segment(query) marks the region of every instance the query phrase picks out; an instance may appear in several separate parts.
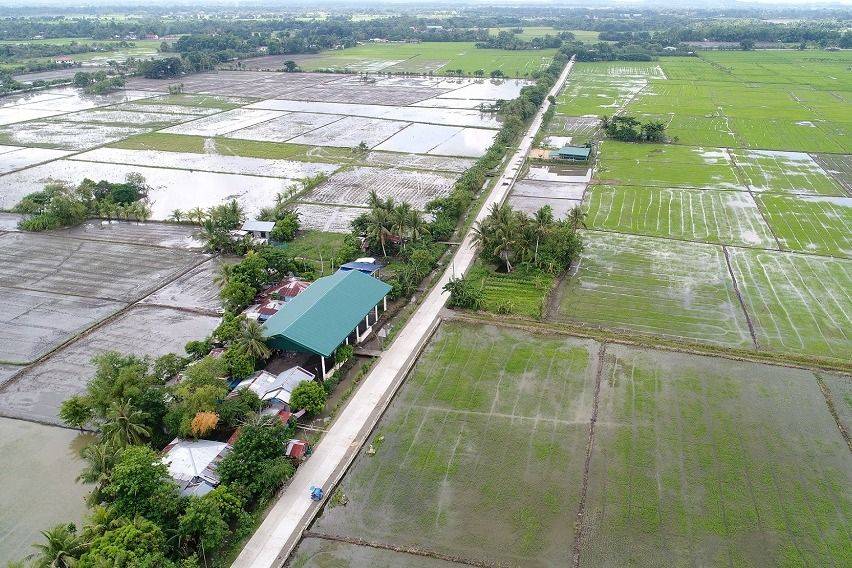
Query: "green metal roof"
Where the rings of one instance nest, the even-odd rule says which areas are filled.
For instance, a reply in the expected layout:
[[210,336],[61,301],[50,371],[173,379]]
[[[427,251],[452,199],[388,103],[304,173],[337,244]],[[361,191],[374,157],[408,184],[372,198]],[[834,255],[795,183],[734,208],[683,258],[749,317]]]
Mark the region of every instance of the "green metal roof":
[[566,146],[558,150],[551,152],[551,156],[558,157],[562,157],[578,159],[589,159],[591,149],[587,147],[580,147]]
[[318,279],[290,301],[264,323],[264,334],[270,346],[281,350],[307,352],[329,357],[334,351],[390,290],[391,286],[373,277],[357,271],[339,271],[333,275]]

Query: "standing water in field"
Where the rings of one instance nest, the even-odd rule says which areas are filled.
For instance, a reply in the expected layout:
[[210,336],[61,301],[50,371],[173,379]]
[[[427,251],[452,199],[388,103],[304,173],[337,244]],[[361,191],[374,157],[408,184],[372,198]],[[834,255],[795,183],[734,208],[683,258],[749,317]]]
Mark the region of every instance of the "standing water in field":
[[85,498],[90,488],[75,481],[84,465],[78,451],[93,440],[92,436],[67,429],[0,417],[0,454],[5,456],[0,473],[0,556],[3,562],[21,558],[33,552],[32,544],[43,540],[40,532],[61,523],[80,522],[86,510]]

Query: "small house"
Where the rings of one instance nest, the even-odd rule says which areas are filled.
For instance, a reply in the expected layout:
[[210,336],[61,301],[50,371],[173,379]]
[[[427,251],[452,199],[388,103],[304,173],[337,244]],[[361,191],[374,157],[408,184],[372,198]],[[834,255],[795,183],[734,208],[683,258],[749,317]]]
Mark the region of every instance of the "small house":
[[234,389],[233,394],[242,389],[248,389],[256,393],[261,400],[268,402],[279,401],[289,404],[291,394],[297,385],[305,381],[310,381],[314,379],[314,374],[300,367],[296,366],[286,370],[277,375],[268,372],[264,370],[258,372],[238,384]]
[[256,239],[268,239],[275,226],[275,222],[270,221],[247,220],[240,229]]
[[181,495],[186,496],[190,495],[203,496],[219,485],[220,480],[216,470],[219,463],[232,449],[228,443],[208,440],[192,440],[176,438],[163,449],[162,463],[166,464],[169,474],[179,486]]
[[567,146],[563,146],[563,147],[550,153],[550,159],[573,162],[584,162],[588,161],[591,153],[591,148],[587,147]]

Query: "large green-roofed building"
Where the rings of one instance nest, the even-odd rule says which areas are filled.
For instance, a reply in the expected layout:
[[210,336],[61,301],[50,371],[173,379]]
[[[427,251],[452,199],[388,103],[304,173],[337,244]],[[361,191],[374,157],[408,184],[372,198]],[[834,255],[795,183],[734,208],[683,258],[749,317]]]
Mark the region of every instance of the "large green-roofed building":
[[306,352],[324,357],[331,357],[335,350],[354,332],[360,337],[361,330],[371,326],[370,317],[377,319],[378,307],[390,290],[391,286],[371,276],[354,271],[339,271],[333,275],[318,279],[264,323],[264,334],[270,347],[284,351]]

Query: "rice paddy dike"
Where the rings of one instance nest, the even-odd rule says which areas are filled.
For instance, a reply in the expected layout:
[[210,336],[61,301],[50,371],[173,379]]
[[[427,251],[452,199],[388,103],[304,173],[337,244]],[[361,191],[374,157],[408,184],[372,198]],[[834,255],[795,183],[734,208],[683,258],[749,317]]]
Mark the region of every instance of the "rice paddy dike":
[[[852,92],[848,52],[702,52],[698,58],[662,58],[655,62],[578,63],[558,100],[558,110],[541,135],[563,143],[595,141],[596,155],[590,167],[525,166],[507,201],[527,213],[549,204],[559,219],[577,204],[586,211],[583,254],[556,282],[517,271],[505,276],[478,265],[471,272],[486,294],[482,312],[449,312],[337,490],[287,563],[291,567],[403,565],[436,567],[475,566],[844,565],[852,554],[848,536],[852,512],[852,395],[852,202],[846,107]],[[618,113],[665,120],[674,139],[670,144],[628,144],[602,140],[598,117]]]

